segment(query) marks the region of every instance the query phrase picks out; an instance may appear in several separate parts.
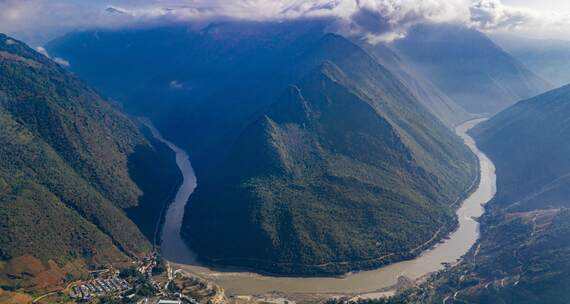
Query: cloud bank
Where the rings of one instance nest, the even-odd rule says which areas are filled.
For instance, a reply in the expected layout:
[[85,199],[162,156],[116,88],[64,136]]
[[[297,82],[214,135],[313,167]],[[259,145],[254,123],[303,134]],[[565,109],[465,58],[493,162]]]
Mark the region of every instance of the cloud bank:
[[144,23],[171,21],[205,22],[227,18],[247,20],[285,20],[312,17],[336,17],[342,25],[339,29],[343,34],[360,35],[375,43],[397,39],[405,36],[408,30],[414,25],[429,22],[456,22],[488,32],[499,32],[503,31],[543,35],[547,33],[552,35],[565,36],[558,38],[570,39],[570,34],[565,30],[570,24],[570,17],[558,12],[540,12],[526,8],[505,5],[499,0],[184,0],[110,0],[106,2],[87,0],[0,0],[0,30],[26,40],[44,41],[69,30],[97,27],[118,27]]
[[510,30],[526,26],[535,26],[540,25],[542,17],[539,13],[529,9],[511,7],[504,5],[498,0],[482,0],[470,6],[471,23],[479,29],[488,30]]

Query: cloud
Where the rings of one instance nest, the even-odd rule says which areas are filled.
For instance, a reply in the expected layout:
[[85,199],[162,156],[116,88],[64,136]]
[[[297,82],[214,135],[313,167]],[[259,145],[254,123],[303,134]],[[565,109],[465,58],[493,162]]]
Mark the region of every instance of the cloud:
[[36,51],[41,54],[48,58],[51,58],[48,53],[46,49],[44,47],[38,46],[40,47],[36,47]]
[[55,57],[54,56],[53,61],[63,66],[69,67],[70,65],[69,61],[66,60],[59,57]]
[[499,0],[478,0],[470,6],[470,26],[486,32],[506,33],[517,34],[537,38],[562,39],[570,40],[570,33],[568,29],[570,26],[570,14],[559,11],[537,10],[521,7],[509,6],[504,4]]
[[177,20],[189,20],[227,17],[248,20],[283,20],[318,17],[333,17],[338,18],[342,25],[338,28],[343,34],[362,35],[374,42],[388,41],[404,36],[409,28],[416,24],[424,22],[465,22],[469,17],[468,0],[236,0],[232,1],[216,0],[209,1],[190,1],[191,5],[177,6],[174,2],[170,1],[159,6],[153,5],[138,5],[121,7],[120,11],[131,16],[135,16],[141,19],[166,18]]
[[534,32],[538,34],[555,33],[570,36],[566,29],[570,26],[570,17],[559,13],[540,12],[526,8],[505,5],[499,0],[110,0],[106,1],[76,0],[0,0],[0,29],[32,43],[42,44],[54,37],[68,31],[96,27],[120,27],[157,22],[176,21],[206,22],[229,18],[248,20],[283,20],[313,17],[333,17],[339,21],[338,32],[349,35],[360,35],[372,42],[388,41],[405,36],[409,29],[415,25],[427,22],[453,22],[460,23],[486,31],[505,31]]
[[529,9],[511,7],[503,4],[498,0],[482,0],[475,3],[470,7],[471,19],[471,23],[477,28],[485,30],[509,30],[524,26],[539,25],[542,19],[539,13]]
[[63,66],[69,67],[70,65],[69,61],[63,59],[59,57],[52,57],[48,54],[47,50],[43,47],[39,46],[40,47],[36,47],[36,51],[41,54],[59,64]]
[[391,41],[405,36],[410,27],[419,24],[429,22],[457,22],[461,23],[466,22],[469,18],[469,12],[466,0],[447,0],[445,1],[433,0],[357,0],[358,8],[352,15],[350,20],[354,26],[360,31],[372,42]]
[[184,88],[184,85],[177,80],[173,80],[169,82],[169,87],[173,89],[180,89]]

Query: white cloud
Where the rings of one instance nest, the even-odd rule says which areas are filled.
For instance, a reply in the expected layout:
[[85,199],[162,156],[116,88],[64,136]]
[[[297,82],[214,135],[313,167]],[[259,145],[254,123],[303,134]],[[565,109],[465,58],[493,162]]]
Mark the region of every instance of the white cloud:
[[38,46],[37,48],[36,46],[36,51],[41,54],[48,58],[51,58],[48,53],[47,51],[44,47],[40,46]]
[[344,26],[339,28],[345,34],[360,34],[375,42],[390,40],[405,36],[409,28],[419,23],[428,22],[459,22],[486,31],[517,31],[523,33],[533,32],[544,35],[551,33],[561,36],[570,35],[566,29],[570,26],[570,17],[559,12],[540,11],[503,4],[500,0],[110,0],[106,2],[85,0],[0,0],[0,29],[9,33],[18,34],[18,38],[40,44],[66,31],[91,27],[118,27],[141,23],[167,21],[208,21],[220,18],[232,18],[250,20],[284,20],[297,18],[326,16],[338,18]]
[[173,89],[182,89],[184,87],[182,83],[181,83],[177,80],[173,80],[169,82],[169,87]]
[[570,26],[570,14],[560,11],[540,10],[503,4],[500,0],[477,0],[470,8],[471,21],[470,25],[483,31],[505,33],[513,33],[537,38],[564,39],[570,40],[570,31],[567,30]]
[[511,7],[503,4],[498,0],[482,0],[473,4],[470,9],[471,15],[471,23],[478,28],[486,30],[494,30],[515,29],[519,27],[535,25],[539,24],[541,21],[541,16],[539,13],[529,9]]
[[70,65],[69,61],[66,60],[59,57],[55,57],[54,56],[53,61],[63,66],[69,67]]
[[51,57],[45,48],[41,46],[37,46],[39,47],[36,47],[36,51],[41,54],[59,64],[63,66],[69,67],[70,65],[69,61],[66,60],[59,57]]
[[357,9],[351,16],[350,22],[362,32],[371,42],[378,42],[394,40],[405,36],[409,28],[420,23],[431,22],[459,22],[463,23],[469,20],[469,12],[466,0],[446,0],[446,1],[434,0],[359,0]]

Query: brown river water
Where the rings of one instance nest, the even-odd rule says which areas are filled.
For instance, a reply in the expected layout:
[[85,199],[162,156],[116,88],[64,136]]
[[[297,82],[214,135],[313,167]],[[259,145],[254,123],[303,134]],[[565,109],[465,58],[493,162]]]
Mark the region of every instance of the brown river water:
[[418,279],[430,273],[443,269],[443,263],[453,263],[466,253],[479,237],[479,224],[472,218],[481,216],[484,211],[483,206],[494,197],[496,189],[495,165],[477,147],[475,142],[466,132],[484,119],[478,119],[469,121],[457,127],[456,132],[479,159],[480,165],[480,179],[476,189],[462,204],[457,213],[460,227],[445,240],[415,259],[396,263],[374,270],[349,273],[342,277],[278,277],[229,268],[210,268],[199,263],[191,249],[181,240],[180,231],[185,205],[198,183],[186,152],[164,138],[160,134],[148,120],[141,120],[152,132],[154,137],[166,144],[176,153],[176,161],[183,175],[183,182],[174,200],[168,208],[162,233],[161,251],[163,256],[173,264],[175,268],[180,268],[215,282],[225,289],[228,295],[251,295],[278,292],[289,294],[296,293],[361,294],[372,293],[395,285],[399,277],[404,276],[411,279]]

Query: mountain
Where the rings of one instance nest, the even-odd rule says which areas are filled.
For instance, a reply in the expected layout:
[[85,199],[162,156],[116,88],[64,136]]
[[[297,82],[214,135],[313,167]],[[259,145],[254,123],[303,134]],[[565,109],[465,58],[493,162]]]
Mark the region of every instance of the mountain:
[[360,43],[363,48],[377,61],[388,69],[413,93],[415,98],[420,102],[446,125],[452,128],[462,122],[469,120],[473,116],[469,114],[460,106],[439,89],[429,80],[423,77],[413,70],[395,51],[385,44],[380,44],[374,45],[367,43]]
[[504,49],[540,76],[556,87],[562,86],[570,83],[570,41],[560,40],[535,39],[509,35],[494,35],[490,37]]
[[174,25],[158,27],[72,33],[50,43],[46,47],[50,53],[70,61],[72,70],[104,93],[121,102],[129,111],[149,117],[167,138],[189,151],[199,176],[207,173],[211,161],[222,157],[226,146],[236,139],[243,128],[271,103],[290,82],[297,77],[296,59],[323,35],[324,25],[319,20],[311,22],[296,21],[282,23],[230,22],[215,23],[203,28],[195,28],[190,25]]
[[480,146],[496,163],[497,173],[498,192],[496,197],[497,201],[513,210],[525,211],[539,209],[570,207],[568,199],[570,180],[570,160],[566,157],[570,151],[569,141],[570,137],[570,125],[568,121],[570,114],[570,85],[518,103],[514,106],[500,113],[472,131]]
[[[283,273],[339,273],[353,269],[373,267],[416,255],[419,251],[408,252],[433,238],[438,239],[455,226],[453,211],[449,206],[474,179],[476,160],[458,138],[434,116],[429,102],[416,100],[424,88],[412,90],[360,47],[339,36],[326,34],[327,20],[298,20],[289,22],[224,22],[211,24],[203,28],[181,25],[72,33],[47,45],[48,52],[70,62],[72,70],[105,93],[120,101],[129,110],[151,118],[165,136],[188,151],[196,171],[199,186],[191,198],[185,220],[186,236],[203,258]],[[330,98],[336,99],[335,93],[345,92],[338,104],[347,103],[347,117],[342,116],[339,108],[323,108],[321,99],[307,101],[315,110],[306,113],[298,107],[291,88],[298,88],[303,99],[316,95],[321,88],[315,81],[319,76],[324,83],[339,82],[340,89],[330,85],[322,88]],[[288,129],[276,111],[291,114],[296,122],[306,115],[315,128],[303,132]],[[325,267],[297,267],[302,264],[318,264],[340,260],[371,260],[345,264],[333,263]],[[316,113],[321,110],[338,119],[338,131],[331,121],[321,122]],[[353,215],[355,220],[345,223],[346,233],[330,224]],[[346,139],[335,138],[326,132],[346,132]],[[274,178],[275,198],[266,197]],[[377,134],[366,131],[366,126],[379,130]],[[246,191],[242,189],[248,183],[257,183]],[[448,107],[442,97],[436,104]],[[406,74],[407,83],[413,83],[411,74]],[[374,147],[367,159],[367,145]],[[364,125],[359,123],[360,115],[367,119]],[[261,259],[261,263],[253,265],[251,259]],[[296,233],[286,234],[287,229],[297,229]],[[393,225],[399,225],[403,233],[395,230]],[[394,253],[387,258],[377,259],[382,255]],[[364,110],[365,103],[375,111]],[[351,208],[361,203],[364,209]],[[358,128],[357,134],[350,133],[352,128]],[[302,251],[300,242],[308,244]],[[374,225],[375,231],[365,231]],[[409,215],[403,219],[398,213]]]
[[[157,27],[75,32],[56,39],[45,46],[48,52],[71,63],[70,69],[105,94],[120,102],[131,112],[150,117],[163,134],[189,152],[196,169],[198,176],[211,172],[212,160],[225,158],[225,147],[233,143],[246,126],[255,120],[279,95],[287,86],[300,78],[306,68],[300,61],[308,49],[313,47],[327,31],[330,20],[316,19],[276,23],[270,22],[226,22],[214,23],[202,28],[186,24],[166,25]],[[383,56],[372,56],[392,71],[414,94],[417,99],[449,127],[468,118],[466,113],[432,84],[409,70],[401,60],[392,65]]]
[[[88,270],[111,264],[119,268],[150,252],[154,228],[158,223],[163,200],[170,195],[172,184],[177,182],[180,174],[175,167],[173,154],[163,146],[152,144],[139,132],[135,124],[95,92],[53,61],[12,38],[0,34],[0,284],[2,288],[31,291],[51,290],[66,281],[76,279]],[[144,176],[152,169],[155,176]]]
[[497,195],[486,207],[486,211],[481,220],[481,238],[457,265],[450,267],[435,275],[425,283],[406,292],[399,300],[410,302],[435,303],[566,303],[570,300],[570,238],[570,206],[568,177],[570,170],[568,141],[570,137],[570,86],[566,86],[518,103],[477,126],[470,131],[480,147],[495,163],[497,176]]
[[452,204],[472,182],[476,174],[476,160],[459,139],[422,105],[400,81],[359,47],[340,36],[327,34],[297,61],[305,66],[303,77],[289,86],[273,104],[244,129],[228,150],[228,155],[214,173],[201,179],[198,187],[188,203],[184,219],[183,235],[202,259],[213,263],[245,266],[282,274],[338,274],[353,270],[370,268],[415,256],[456,227]]
[[506,108],[519,100],[531,97],[545,91],[549,88],[549,84],[529,70],[517,60],[500,48],[484,34],[476,30],[453,24],[427,24],[413,27],[406,37],[396,41],[391,45],[397,52],[418,74],[431,81],[444,93],[470,113],[495,113]]
[[570,227],[570,209],[552,210],[539,210],[527,212],[502,212],[498,208],[484,215],[482,222],[482,237],[457,265],[448,268],[434,275],[418,287],[407,290],[394,298],[380,303],[469,303],[492,304],[500,303],[511,304],[565,304],[570,300],[570,293],[568,289],[570,282]]

